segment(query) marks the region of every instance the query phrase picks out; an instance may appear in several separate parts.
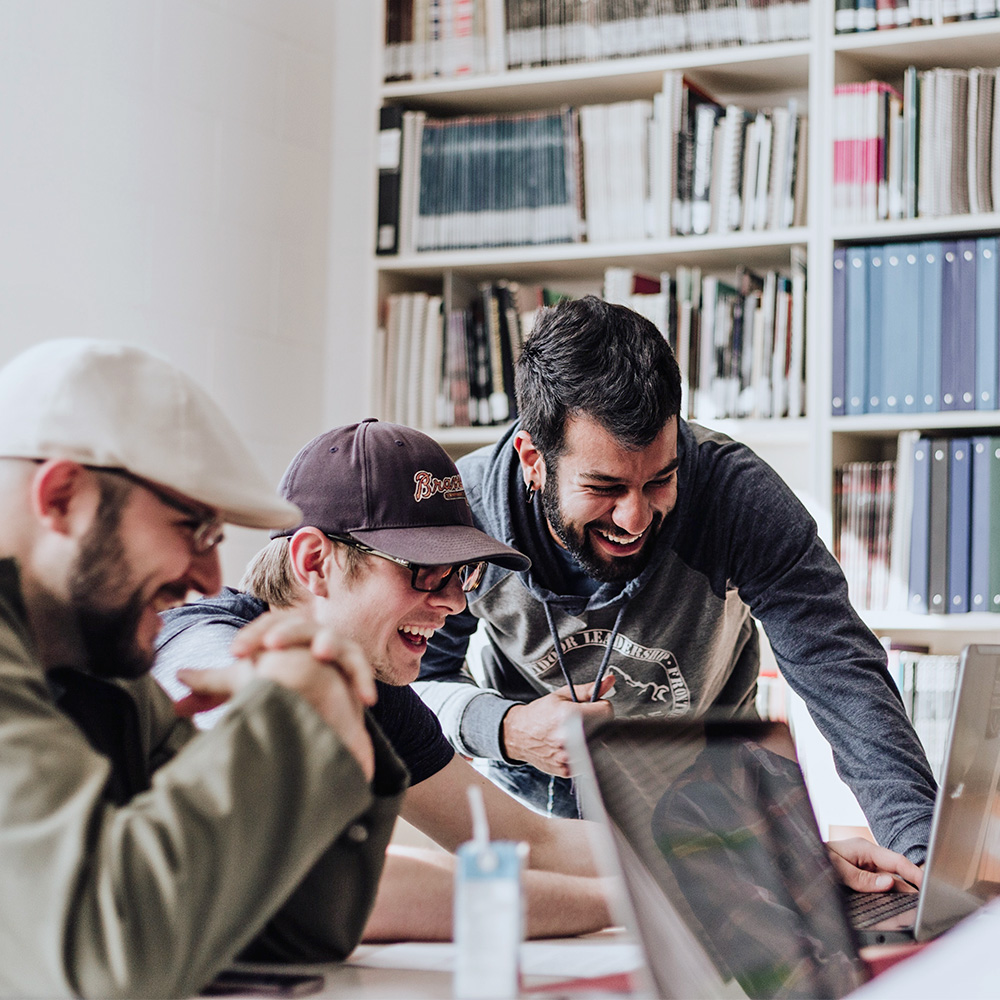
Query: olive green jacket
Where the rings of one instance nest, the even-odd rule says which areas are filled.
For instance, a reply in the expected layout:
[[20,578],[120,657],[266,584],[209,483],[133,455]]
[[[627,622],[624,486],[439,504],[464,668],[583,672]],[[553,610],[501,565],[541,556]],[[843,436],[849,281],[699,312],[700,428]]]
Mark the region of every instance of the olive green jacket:
[[112,762],[58,705],[29,631],[14,562],[0,559],[0,996],[160,997],[193,995],[238,954],[271,960],[314,961],[343,958],[356,944],[367,920],[407,775],[374,724],[371,728],[377,760],[375,781],[367,782],[353,757],[310,705],[297,695],[261,678],[247,686],[213,730],[199,733],[173,713],[171,702],[151,677],[98,686],[98,704],[112,704],[125,690],[136,708],[120,745],[129,748],[128,768],[146,788],[115,802]]

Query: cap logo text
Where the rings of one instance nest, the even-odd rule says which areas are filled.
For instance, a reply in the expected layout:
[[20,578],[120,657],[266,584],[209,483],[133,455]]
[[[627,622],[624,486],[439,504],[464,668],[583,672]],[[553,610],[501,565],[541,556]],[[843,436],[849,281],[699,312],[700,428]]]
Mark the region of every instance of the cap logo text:
[[421,470],[414,474],[415,488],[414,499],[418,502],[441,493],[446,500],[465,500],[465,492],[460,476],[456,474],[443,479],[434,477],[430,472]]

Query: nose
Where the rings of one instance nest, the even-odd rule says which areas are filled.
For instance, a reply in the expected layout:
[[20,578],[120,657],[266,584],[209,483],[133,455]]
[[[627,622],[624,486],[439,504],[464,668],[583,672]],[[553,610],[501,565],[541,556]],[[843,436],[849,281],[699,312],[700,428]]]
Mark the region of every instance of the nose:
[[446,614],[456,614],[465,609],[467,601],[459,575],[456,571],[449,579],[444,588],[428,595],[435,606],[446,610]]
[[210,596],[218,593],[222,586],[222,574],[218,548],[213,548],[205,553],[193,554],[187,576],[188,589],[196,591],[203,595]]
[[644,495],[642,491],[630,491],[618,500],[612,513],[612,519],[614,524],[629,534],[634,535],[641,534],[649,525],[653,517],[653,513],[648,499]]

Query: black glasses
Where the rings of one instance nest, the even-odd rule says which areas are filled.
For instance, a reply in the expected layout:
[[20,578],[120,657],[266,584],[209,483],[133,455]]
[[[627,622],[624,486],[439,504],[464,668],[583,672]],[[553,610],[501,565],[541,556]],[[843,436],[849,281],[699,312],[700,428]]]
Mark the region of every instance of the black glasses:
[[472,592],[478,587],[486,570],[487,562],[481,561],[455,565],[421,565],[380,551],[350,537],[326,533],[328,538],[364,553],[395,563],[411,571],[411,589],[424,593],[435,593],[444,589],[457,572],[464,593]]
[[190,546],[194,555],[201,555],[213,550],[224,538],[224,522],[216,516],[185,502],[178,497],[152,482],[123,469],[88,466],[92,471],[121,477],[153,494],[161,503],[186,516],[191,532]]

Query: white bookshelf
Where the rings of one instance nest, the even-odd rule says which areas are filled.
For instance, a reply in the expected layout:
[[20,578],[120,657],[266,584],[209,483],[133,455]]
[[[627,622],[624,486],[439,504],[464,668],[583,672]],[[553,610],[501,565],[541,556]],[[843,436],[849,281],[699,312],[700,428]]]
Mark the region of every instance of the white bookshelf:
[[[368,36],[340,42],[357,64],[359,47],[375,57],[376,71],[365,71],[372,84],[334,98],[344,123],[334,130],[334,145],[345,143],[357,158],[355,190],[335,193],[332,213],[336,238],[353,246],[357,257],[343,273],[331,275],[332,301],[344,314],[344,355],[355,358],[358,374],[340,394],[339,419],[353,419],[370,409],[372,344],[376,335],[379,297],[400,290],[445,290],[499,277],[599,291],[605,266],[622,265],[650,274],[686,264],[730,275],[738,263],[757,268],[788,267],[792,247],[805,247],[808,259],[806,417],[792,420],[719,421],[716,426],[753,447],[782,474],[816,517],[822,534],[830,542],[834,466],[850,460],[894,457],[897,434],[904,430],[949,430],[1000,427],[1000,413],[975,412],[841,417],[831,416],[832,262],[836,245],[1000,232],[1000,213],[846,225],[833,221],[831,197],[833,169],[833,91],[835,84],[879,78],[900,87],[902,72],[907,67],[1000,65],[1000,19],[848,35],[834,35],[832,0],[811,0],[808,40],[520,70],[476,77],[380,84],[378,71],[382,31],[380,11],[352,12],[351,19],[367,21]],[[721,101],[732,100],[749,108],[774,106],[796,96],[809,118],[807,225],[797,228],[609,244],[570,244],[377,256],[373,252],[376,191],[374,130],[379,106],[388,101],[438,114],[531,109],[566,104],[604,103],[654,95],[668,69],[681,69]],[[875,633],[928,644],[934,652],[956,652],[966,641],[1000,641],[1000,615],[924,616],[865,613]],[[455,455],[497,439],[501,428],[430,430]],[[349,233],[337,232],[338,205],[355,222]],[[356,123],[366,114],[368,134],[359,134]],[[361,176],[362,145],[368,150],[366,175]]]

